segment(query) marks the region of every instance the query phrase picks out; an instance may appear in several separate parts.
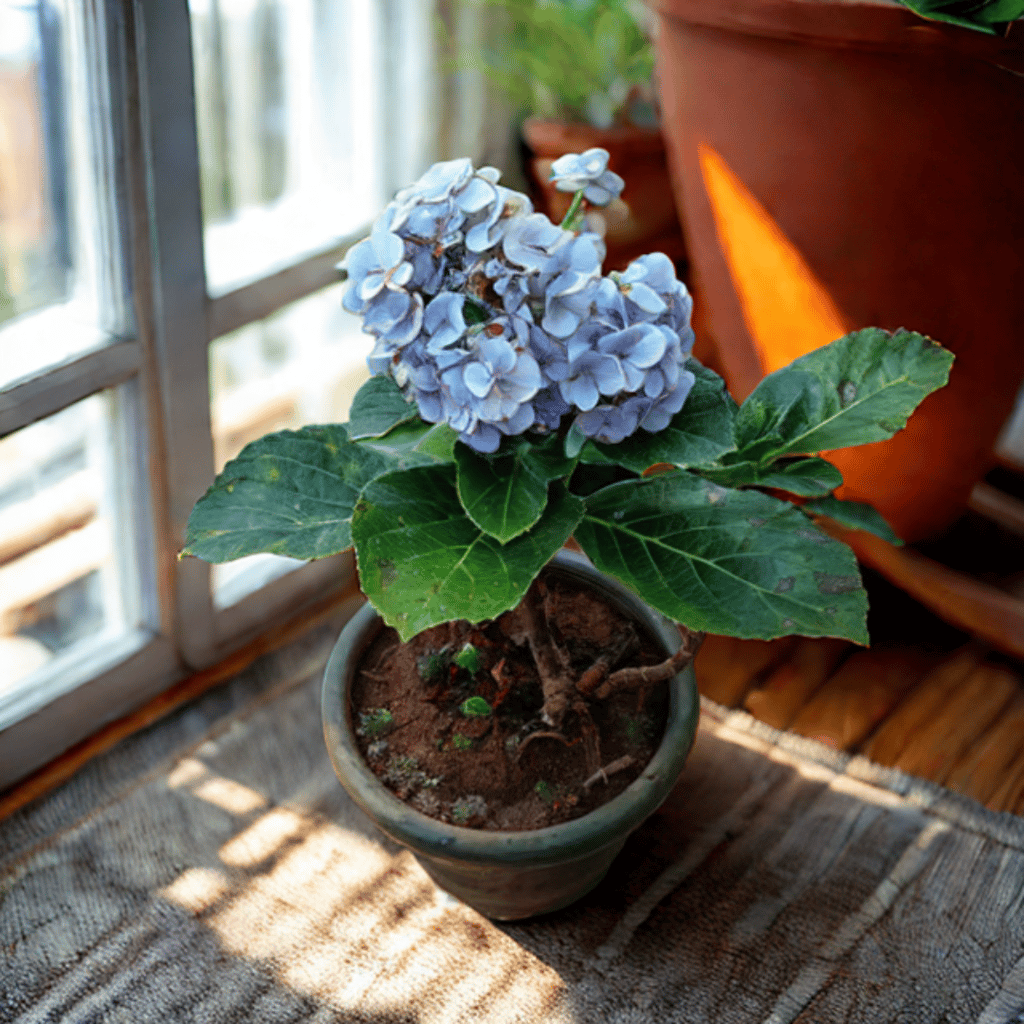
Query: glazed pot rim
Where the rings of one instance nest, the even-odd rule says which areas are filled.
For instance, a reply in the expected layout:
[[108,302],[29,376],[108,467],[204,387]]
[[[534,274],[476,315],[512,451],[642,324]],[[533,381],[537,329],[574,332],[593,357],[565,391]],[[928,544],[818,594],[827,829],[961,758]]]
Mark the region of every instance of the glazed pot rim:
[[[515,863],[535,866],[581,858],[605,846],[616,843],[650,816],[671,792],[692,745],[700,710],[691,664],[670,681],[670,709],[663,738],[653,758],[638,778],[616,797],[587,814],[567,822],[534,830],[510,832],[471,829],[443,823],[417,811],[390,792],[363,761],[349,720],[347,694],[359,655],[385,625],[368,602],[349,620],[333,650],[324,674],[322,705],[325,742],[337,775],[353,800],[393,839],[425,855],[453,857],[485,864]],[[682,643],[678,629],[613,580],[598,572],[584,559],[562,551],[548,564],[562,575],[595,587],[642,623],[670,654]]]
[[926,52],[946,49],[981,60],[1017,74],[1024,72],[1024,23],[1004,37],[991,35],[947,23],[923,19],[894,0],[645,0],[646,4],[666,21],[674,21],[757,36],[826,46]]

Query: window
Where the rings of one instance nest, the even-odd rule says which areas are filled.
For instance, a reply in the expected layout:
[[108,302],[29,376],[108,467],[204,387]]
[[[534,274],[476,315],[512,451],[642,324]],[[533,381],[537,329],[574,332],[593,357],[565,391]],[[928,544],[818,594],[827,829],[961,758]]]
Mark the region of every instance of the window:
[[382,0],[100,0],[0,0],[0,789],[33,770],[107,721],[129,712],[189,671],[215,663],[272,619],[312,596],[351,581],[352,563],[347,554],[309,565],[264,555],[215,569],[176,557],[191,506],[226,460],[264,431],[345,416],[351,395],[365,376],[366,339],[341,309],[335,266],[391,193],[430,164],[451,134],[434,51],[435,5]]

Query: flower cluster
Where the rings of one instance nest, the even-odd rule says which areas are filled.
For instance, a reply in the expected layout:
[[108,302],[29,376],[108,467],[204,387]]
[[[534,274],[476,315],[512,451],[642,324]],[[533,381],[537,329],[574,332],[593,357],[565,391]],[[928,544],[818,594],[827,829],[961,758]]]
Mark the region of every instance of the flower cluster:
[[[623,273],[601,276],[604,246],[597,234],[568,230],[533,210],[529,197],[499,185],[499,171],[488,166],[475,171],[468,158],[435,164],[419,181],[398,193],[376,221],[370,236],[351,249],[344,265],[350,282],[342,305],[363,318],[364,329],[377,339],[369,360],[371,373],[391,375],[427,422],[447,422],[475,451],[496,452],[502,436],[556,430],[570,416],[585,436],[615,444],[639,429],[660,431],[683,406],[695,378],[684,366],[694,338],[689,323],[692,302],[667,256],[657,253],[638,258]],[[553,175],[559,187],[578,192],[573,206],[607,204],[622,188],[622,179],[607,170],[607,152],[594,150],[556,160]]]

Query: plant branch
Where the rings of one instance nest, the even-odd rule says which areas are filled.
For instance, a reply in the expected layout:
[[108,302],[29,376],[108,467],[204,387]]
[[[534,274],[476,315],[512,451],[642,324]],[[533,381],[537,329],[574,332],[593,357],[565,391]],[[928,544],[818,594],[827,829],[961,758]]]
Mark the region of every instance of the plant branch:
[[670,679],[690,663],[697,652],[704,637],[703,633],[684,630],[682,644],[674,654],[663,662],[655,666],[626,668],[613,673],[596,689],[595,696],[599,699],[603,699],[620,690],[633,690]]

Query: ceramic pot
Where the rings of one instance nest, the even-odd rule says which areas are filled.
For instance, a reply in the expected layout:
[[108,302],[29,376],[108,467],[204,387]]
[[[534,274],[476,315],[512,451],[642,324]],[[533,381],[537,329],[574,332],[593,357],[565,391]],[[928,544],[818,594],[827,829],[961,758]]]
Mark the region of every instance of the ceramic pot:
[[530,152],[528,168],[539,210],[558,224],[568,209],[573,195],[556,190],[549,180],[551,166],[554,160],[567,153],[579,153],[598,146],[609,151],[609,168],[624,178],[626,184],[621,198],[599,213],[604,222],[607,254],[604,271],[625,269],[630,261],[649,252],[664,252],[679,266],[685,263],[686,251],[671,188],[664,142],[660,131],[627,125],[604,130],[593,128],[588,125],[530,118],[522,126],[523,139]]
[[[536,830],[516,832],[482,831],[445,824],[419,813],[390,792],[366,765],[359,751],[351,720],[349,693],[361,655],[385,625],[368,603],[347,623],[328,661],[323,684],[322,707],[326,745],[337,775],[351,797],[385,834],[412,851],[431,878],[442,888],[493,919],[518,919],[557,910],[579,899],[601,881],[629,834],[657,809],[671,792],[691,747],[700,710],[692,665],[671,680],[668,720],[660,747],[642,775],[617,797],[587,815],[567,823]],[[617,609],[634,619],[662,648],[666,658],[680,646],[679,630],[616,582],[599,573],[582,558],[563,552],[552,561],[549,570],[564,579],[590,587]]]
[[660,17],[658,42],[663,128],[694,276],[698,347],[717,346],[716,363],[738,400],[746,396],[763,375],[848,331],[868,326],[911,329],[933,337],[957,354],[949,385],[926,399],[905,429],[889,441],[834,453],[847,482],[840,495],[874,504],[907,541],[941,533],[962,510],[973,486],[991,464],[993,445],[1024,375],[1024,198],[1019,171],[1024,161],[1024,26],[1018,21],[1004,39],[927,21],[886,0],[647,0]]

